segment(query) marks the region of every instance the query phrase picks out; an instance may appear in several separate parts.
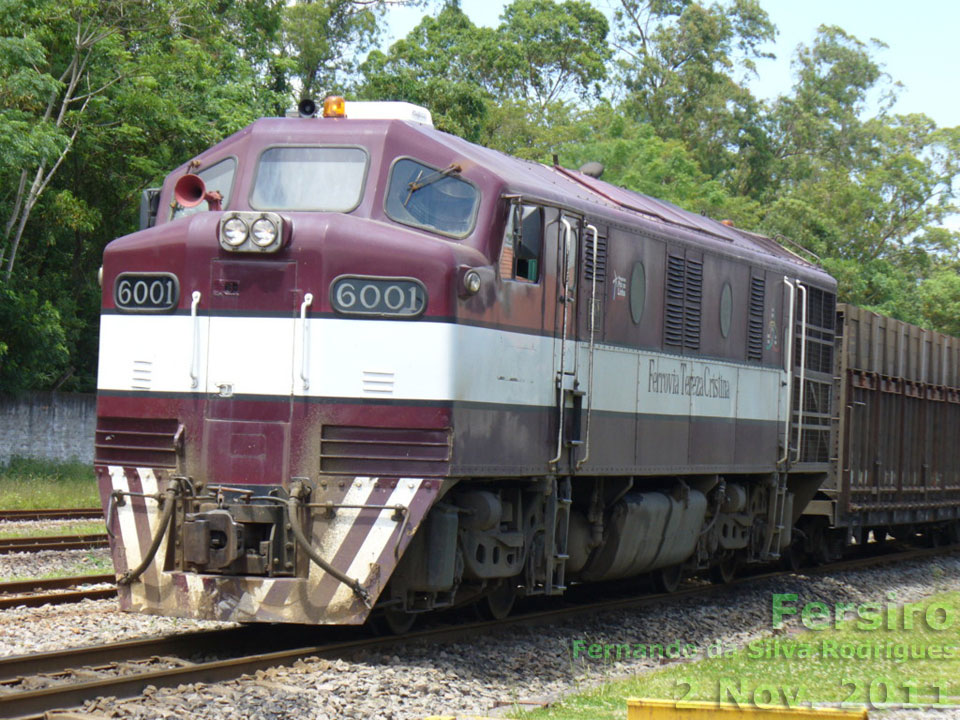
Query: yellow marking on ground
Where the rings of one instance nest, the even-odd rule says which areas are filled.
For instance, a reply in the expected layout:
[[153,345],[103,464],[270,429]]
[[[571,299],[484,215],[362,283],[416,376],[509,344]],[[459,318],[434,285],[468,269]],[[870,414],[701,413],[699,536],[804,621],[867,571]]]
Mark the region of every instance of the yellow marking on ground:
[[650,699],[628,699],[627,720],[732,720],[739,718],[750,720],[868,720],[867,709],[803,708],[765,707],[753,705],[739,705],[727,703],[694,701],[686,702]]

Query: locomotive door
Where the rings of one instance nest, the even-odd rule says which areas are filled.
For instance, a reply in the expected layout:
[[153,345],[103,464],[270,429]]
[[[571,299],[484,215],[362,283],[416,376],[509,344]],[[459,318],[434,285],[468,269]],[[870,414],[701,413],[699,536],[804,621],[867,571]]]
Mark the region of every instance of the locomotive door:
[[206,367],[203,458],[207,476],[212,484],[281,484],[287,473],[293,393],[295,329],[295,312],[291,298],[297,285],[296,262],[244,260],[213,260],[211,266],[210,311]]
[[582,222],[581,218],[561,212],[555,225],[547,235],[556,241],[547,243],[548,248],[556,251],[553,266],[555,270],[554,302],[554,368],[558,413],[557,445],[551,463],[560,466],[567,447],[577,447],[582,444],[581,414],[584,391],[579,380],[580,359],[578,349],[578,279]]

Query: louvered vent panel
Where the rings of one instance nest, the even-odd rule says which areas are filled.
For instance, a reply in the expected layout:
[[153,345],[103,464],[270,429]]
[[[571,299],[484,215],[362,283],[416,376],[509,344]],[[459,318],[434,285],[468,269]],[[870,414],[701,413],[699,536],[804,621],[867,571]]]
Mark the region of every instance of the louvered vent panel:
[[320,468],[322,472],[337,474],[398,476],[405,477],[440,476],[448,471],[451,454],[450,431],[443,429],[389,428],[327,425],[322,428]]
[[98,417],[95,440],[95,464],[116,465],[126,467],[175,468],[177,464],[177,453],[182,441],[183,428],[176,419],[122,418]]
[[700,344],[701,314],[702,308],[703,262],[687,258],[686,265],[684,315],[684,330],[683,345],[685,349],[694,350],[699,350]]
[[598,237],[597,242],[597,258],[594,258],[593,241],[592,235],[588,234],[585,238],[584,242],[585,246],[585,261],[584,265],[585,279],[591,283],[595,275],[598,286],[605,282],[607,257],[607,238],[603,237]]
[[664,345],[680,348],[683,346],[684,332],[684,288],[685,266],[684,258],[668,254],[667,265],[666,299],[664,333]]
[[765,296],[765,280],[761,277],[752,277],[751,282],[748,323],[748,339],[747,360],[762,361],[763,345],[763,319]]

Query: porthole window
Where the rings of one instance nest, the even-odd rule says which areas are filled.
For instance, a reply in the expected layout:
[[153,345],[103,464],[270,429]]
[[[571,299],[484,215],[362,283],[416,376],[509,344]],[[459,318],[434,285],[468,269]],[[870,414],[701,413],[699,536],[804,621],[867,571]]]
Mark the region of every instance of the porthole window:
[[645,304],[646,286],[645,270],[642,262],[636,262],[633,267],[630,283],[630,306],[632,318],[635,324],[639,324],[643,314]]
[[725,282],[722,288],[719,309],[720,331],[724,338],[728,337],[732,320],[732,291],[729,282]]

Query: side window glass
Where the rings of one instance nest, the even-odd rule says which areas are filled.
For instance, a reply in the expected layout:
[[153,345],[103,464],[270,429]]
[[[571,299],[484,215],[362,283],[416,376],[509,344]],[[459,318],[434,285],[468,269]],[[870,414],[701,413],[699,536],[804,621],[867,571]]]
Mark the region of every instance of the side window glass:
[[[237,164],[235,158],[228,158],[197,172],[198,177],[202,179],[207,190],[220,192],[223,198],[221,205],[224,209],[229,207],[231,192]],[[207,201],[204,200],[194,207],[186,208],[176,205],[172,211],[171,218],[173,220],[200,212],[204,212],[209,209]]]
[[511,210],[504,236],[500,265],[501,275],[504,279],[535,283],[539,281],[542,248],[543,226],[543,208],[530,205],[513,205]]

